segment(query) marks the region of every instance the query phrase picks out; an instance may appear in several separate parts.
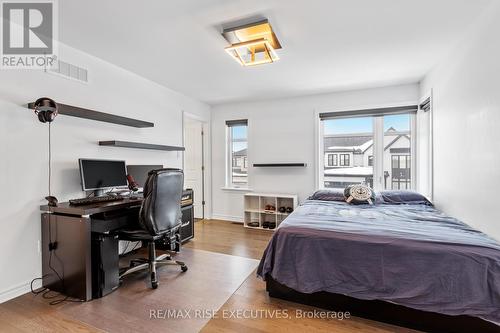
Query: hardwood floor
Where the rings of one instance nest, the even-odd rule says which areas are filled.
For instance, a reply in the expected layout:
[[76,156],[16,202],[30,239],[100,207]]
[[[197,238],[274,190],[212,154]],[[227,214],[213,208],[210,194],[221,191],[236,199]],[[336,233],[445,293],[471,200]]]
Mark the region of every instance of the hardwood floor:
[[[408,333],[417,331],[355,317],[347,319],[295,318],[296,311],[312,311],[316,308],[269,297],[265,289],[265,283],[256,276],[255,270],[221,308],[218,317],[210,320],[201,331],[205,333],[216,332],[327,332],[344,333],[361,332],[386,333],[391,332]],[[184,246],[251,258],[260,259],[272,235],[271,231],[256,230],[245,228],[240,224],[214,220],[198,222],[195,226],[195,240]],[[249,319],[223,318],[222,313],[232,314],[236,310],[244,310],[246,309],[254,310],[254,312],[266,310],[271,314],[273,310],[286,311],[290,317],[281,319],[271,318]]]
[[[185,250],[178,255],[189,264],[189,279],[179,276],[183,273],[168,269],[160,273],[160,287],[156,290],[149,289],[144,276],[133,277],[116,291],[106,297],[82,304],[72,303],[64,303],[53,306],[49,305],[50,301],[31,294],[26,294],[0,305],[0,332],[143,332],[147,331],[170,332],[219,332],[368,332],[384,333],[391,332],[416,332],[411,330],[353,317],[345,320],[310,318],[295,319],[295,312],[313,310],[314,308],[269,297],[265,289],[265,283],[256,277],[254,268],[256,263],[252,261],[253,267],[248,269],[250,262],[246,258],[259,260],[273,232],[248,229],[239,224],[222,221],[198,221],[195,225],[195,239],[184,245]],[[169,320],[152,321],[146,312],[152,307],[159,308],[196,308],[219,309],[213,319],[205,320]],[[286,319],[269,318],[251,319],[224,318],[224,313],[231,314],[236,310],[266,311],[272,314],[274,310],[285,311],[291,315]]]
[[195,223],[195,239],[183,245],[183,247],[198,249],[260,260],[263,253],[272,235],[272,231],[258,230],[245,228],[239,223],[234,223],[225,221],[211,220],[205,220]]

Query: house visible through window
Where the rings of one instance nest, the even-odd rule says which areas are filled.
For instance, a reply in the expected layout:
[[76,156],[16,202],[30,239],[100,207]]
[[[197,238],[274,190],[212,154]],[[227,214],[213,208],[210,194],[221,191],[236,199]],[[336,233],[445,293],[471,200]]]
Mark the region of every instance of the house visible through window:
[[[412,147],[414,138],[413,127],[417,107],[409,106],[407,111],[400,108],[388,108],[383,111],[374,110],[360,111],[355,111],[352,116],[347,116],[338,112],[320,114],[321,137],[320,158],[327,162],[320,171],[320,182],[319,187],[332,188],[342,188],[348,185],[363,183],[380,190],[385,189],[413,189],[415,181],[412,166],[416,164]],[[338,166],[335,159],[338,155]]]
[[227,187],[242,188],[247,187],[248,181],[248,168],[247,145],[248,147],[247,138],[247,130],[248,124],[247,120],[232,120],[230,121],[226,121],[227,131],[227,142],[228,164],[226,170]]

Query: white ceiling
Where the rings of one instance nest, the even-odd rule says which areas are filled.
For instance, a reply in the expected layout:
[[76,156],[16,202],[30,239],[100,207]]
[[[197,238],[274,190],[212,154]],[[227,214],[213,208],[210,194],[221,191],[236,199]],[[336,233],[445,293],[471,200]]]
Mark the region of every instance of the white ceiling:
[[[147,1],[127,0],[59,0],[60,20],[60,38],[65,43],[120,66],[172,89],[210,104],[292,96],[403,83],[417,82],[459,39],[468,27],[493,0],[151,0]],[[227,43],[220,34],[222,24],[255,16],[262,16],[269,19],[284,49],[278,50],[281,60],[274,64],[246,68],[240,66],[223,51]]]

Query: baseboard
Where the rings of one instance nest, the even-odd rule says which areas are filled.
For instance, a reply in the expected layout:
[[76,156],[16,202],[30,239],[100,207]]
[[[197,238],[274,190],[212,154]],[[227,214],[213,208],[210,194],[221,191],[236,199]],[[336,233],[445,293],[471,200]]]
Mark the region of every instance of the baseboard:
[[[31,281],[30,281],[23,283],[0,292],[0,303],[2,303],[22,295],[27,293],[31,291]],[[33,289],[37,289],[41,287],[42,285],[41,280],[38,280],[33,283]]]
[[212,214],[211,219],[220,220],[222,220],[234,222],[243,223],[244,221],[243,217],[239,216],[235,216],[218,214]]

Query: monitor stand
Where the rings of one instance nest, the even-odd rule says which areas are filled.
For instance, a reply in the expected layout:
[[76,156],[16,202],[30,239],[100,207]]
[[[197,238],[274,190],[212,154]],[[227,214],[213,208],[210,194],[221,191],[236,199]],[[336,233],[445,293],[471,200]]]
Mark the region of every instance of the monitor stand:
[[96,189],[98,190],[93,190],[93,196],[95,197],[104,196],[108,190],[109,189]]

